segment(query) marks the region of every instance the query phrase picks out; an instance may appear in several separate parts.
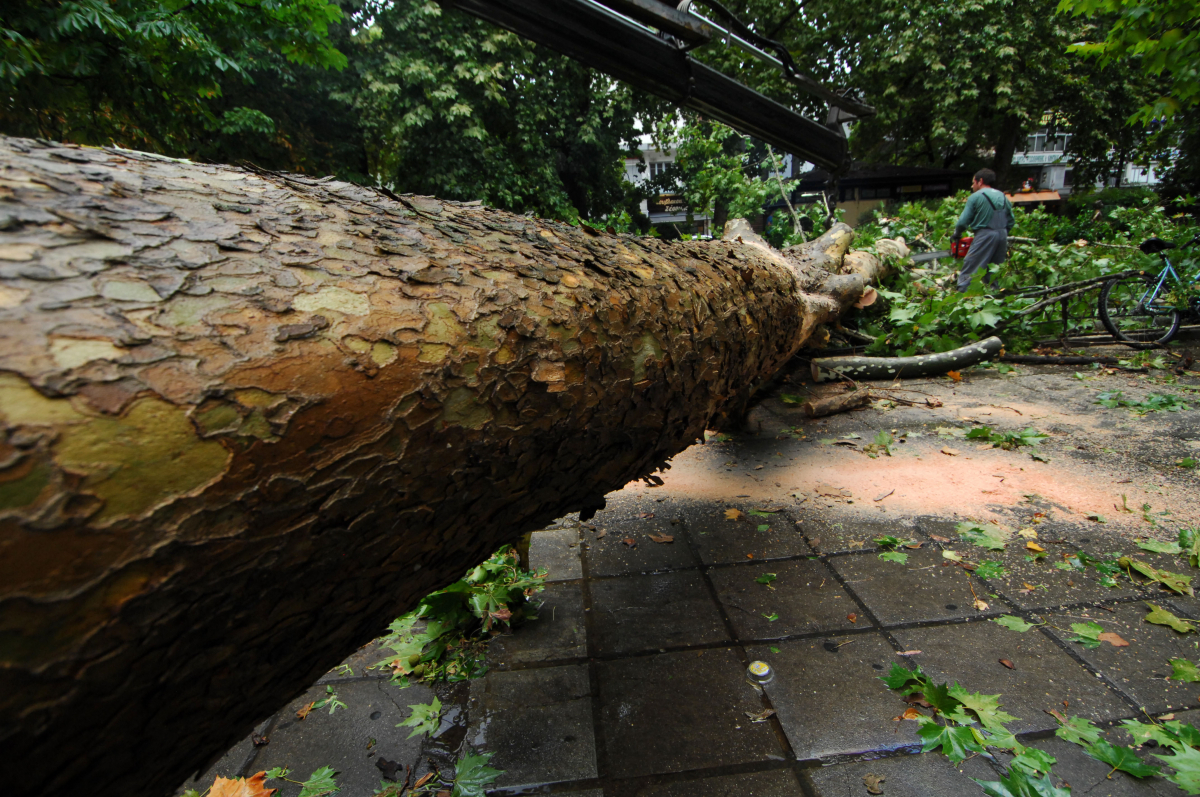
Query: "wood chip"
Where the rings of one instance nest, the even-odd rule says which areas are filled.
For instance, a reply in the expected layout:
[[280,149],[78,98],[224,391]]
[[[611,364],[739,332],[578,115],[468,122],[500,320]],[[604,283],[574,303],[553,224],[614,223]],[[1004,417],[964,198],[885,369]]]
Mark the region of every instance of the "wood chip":
[[1006,659],[998,659],[999,663],[1005,667],[1011,670],[1015,670],[1015,665],[1010,660]]
[[961,452],[955,449],[947,447],[943,447],[940,451],[944,454],[950,456],[958,456]]
[[622,543],[630,548],[634,548],[637,544],[636,540],[630,537],[622,539]]
[[851,613],[847,615],[847,619],[852,623],[856,623],[857,619],[857,617],[856,613]]
[[879,776],[872,774],[866,774],[862,779],[866,787],[867,793],[874,795],[881,795],[884,793],[881,785],[885,780],[884,776]]
[[902,656],[913,656],[921,654],[923,652],[920,650],[906,650],[908,651],[899,652],[895,655]]
[[876,502],[881,501],[895,493],[895,488],[886,493],[872,500]]
[[649,538],[653,541],[660,544],[666,544],[673,543],[674,539],[673,535],[663,535],[649,534]]

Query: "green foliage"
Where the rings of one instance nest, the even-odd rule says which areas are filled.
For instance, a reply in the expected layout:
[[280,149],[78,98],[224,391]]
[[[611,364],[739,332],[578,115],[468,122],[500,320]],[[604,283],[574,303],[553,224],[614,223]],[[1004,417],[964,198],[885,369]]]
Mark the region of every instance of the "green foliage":
[[1179,594],[1193,595],[1194,591],[1190,584],[1191,577],[1156,568],[1144,562],[1128,557],[1121,557],[1117,563],[1122,567],[1134,570],[1150,579]]
[[1014,631],[1021,632],[1025,632],[1036,626],[1030,623],[1018,617],[1010,615],[1002,615],[1001,617],[992,619],[992,622]]
[[1182,552],[1187,558],[1192,567],[1200,566],[1200,532],[1192,528],[1182,528],[1178,533],[1178,543]]
[[1147,601],[1146,604],[1151,610],[1143,619],[1147,622],[1167,626],[1180,633],[1196,632],[1196,628],[1190,622],[1183,620],[1169,611]]
[[418,735],[432,735],[440,725],[442,705],[439,699],[435,696],[430,704],[414,704],[409,706],[412,712],[409,718],[400,723],[395,727],[409,727],[413,729],[407,738],[411,738]]
[[451,792],[451,797],[483,797],[487,786],[495,781],[504,772],[487,766],[493,753],[467,753],[460,758],[456,765],[456,774],[453,788]]
[[339,708],[346,708],[346,704],[340,700],[332,686],[328,685],[326,687],[327,696],[319,701],[315,702],[313,706],[313,710],[318,710],[328,706],[331,715]]
[[1103,627],[1096,623],[1090,621],[1083,623],[1071,623],[1071,629],[1074,635],[1069,638],[1069,641],[1081,643],[1086,648],[1096,648],[1100,646],[1102,642],[1098,638],[1100,634],[1105,633]]
[[1136,401],[1125,399],[1121,391],[1109,391],[1097,394],[1096,403],[1109,408],[1124,407],[1132,410],[1140,415],[1158,411],[1175,412],[1190,409],[1189,405],[1173,394],[1163,394],[1149,393],[1144,400]]
[[324,0],[212,0],[202,3],[163,0],[14,0],[6,5],[0,35],[0,129],[7,133],[97,144],[118,143],[125,146],[178,153],[195,152],[208,137],[242,134],[270,135],[275,123],[269,116],[254,108],[227,105],[226,93],[257,81],[284,82],[305,67],[343,70],[348,59],[330,43],[330,28],[343,18],[338,6]]
[[1079,54],[1098,58],[1103,65],[1131,59],[1150,75],[1166,75],[1170,81],[1166,91],[1154,101],[1143,105],[1134,118],[1146,124],[1200,103],[1200,29],[1196,24],[1197,9],[1193,0],[1060,0],[1058,10],[1112,20],[1106,29],[1099,31],[1104,39],[1072,45],[1070,49]]
[[1143,550],[1159,553],[1176,554],[1181,553],[1181,549],[1178,543],[1174,542],[1167,542],[1152,539],[1138,542],[1137,547]]
[[1172,667],[1172,674],[1168,679],[1185,682],[1200,682],[1200,670],[1195,663],[1183,658],[1173,658],[1168,661]]
[[1121,745],[1113,745],[1103,740],[1098,740],[1084,747],[1085,752],[1091,757],[1112,767],[1114,772],[1119,770],[1139,778],[1149,777],[1159,773],[1159,768],[1145,764],[1141,760],[1131,748]]
[[895,562],[901,564],[906,564],[908,560],[908,554],[903,552],[893,551],[886,551],[879,554],[877,558],[887,561]]
[[988,797],[1071,797],[1070,789],[1055,787],[1049,774],[1038,777],[1025,768],[1013,768],[998,781],[984,781],[974,778]]
[[999,562],[989,561],[986,560],[979,563],[975,570],[976,575],[985,580],[1000,578],[1004,577],[1007,571]]
[[[1075,245],[1078,240],[1133,246],[1152,236],[1183,242],[1196,230],[1190,220],[1173,218],[1147,196],[1135,206],[1107,205],[1076,218],[1016,208],[1013,235],[1031,239],[1034,243],[1014,247],[1005,266],[992,266],[993,288],[978,283],[965,293],[956,293],[954,275],[962,261],[945,258],[899,269],[879,286],[880,299],[860,314],[859,329],[876,337],[867,354],[909,356],[914,354],[945,351],[1001,331],[1008,352],[1027,350],[1035,340],[1062,334],[1061,307],[1056,303],[1029,314],[1019,315],[1043,298],[1023,295],[1020,289],[1030,286],[1050,288],[1132,269],[1159,269],[1161,263],[1135,249]],[[858,226],[855,246],[869,248],[878,238],[902,236],[916,248],[944,249],[968,195],[964,192],[939,201],[905,203],[877,213],[873,221]],[[1073,320],[1067,334],[1091,334],[1100,285],[1066,301]]]
[[1066,741],[1081,745],[1096,743],[1100,738],[1100,731],[1091,721],[1080,717],[1068,717],[1065,723],[1060,720],[1060,725],[1056,732],[1056,736]]
[[308,780],[303,782],[300,793],[296,797],[321,797],[335,793],[339,790],[334,777],[336,772],[333,768],[325,766],[312,773]]
[[885,430],[881,430],[876,435],[873,442],[863,447],[863,451],[871,458],[877,458],[881,453],[892,457],[892,447],[895,442],[893,435],[889,432]]
[[1012,450],[1021,446],[1035,446],[1048,439],[1048,435],[1031,428],[1015,432],[996,432],[986,426],[980,426],[969,431],[965,437],[972,440],[982,440],[993,444],[998,448],[1006,450]]
[[980,524],[969,521],[965,521],[958,524],[956,530],[962,539],[975,545],[990,550],[1004,550],[1010,532],[993,523]]
[[756,578],[754,582],[769,586],[777,579],[777,574],[773,573],[763,573]]
[[485,661],[486,644],[492,635],[532,617],[527,599],[543,589],[546,572],[523,571],[519,568],[518,555],[510,546],[504,546],[483,563],[474,568],[461,580],[425,597],[416,609],[394,621],[381,644],[393,653],[373,666],[392,668],[394,681],[407,686],[410,677],[431,681],[459,681],[483,675],[487,669]]

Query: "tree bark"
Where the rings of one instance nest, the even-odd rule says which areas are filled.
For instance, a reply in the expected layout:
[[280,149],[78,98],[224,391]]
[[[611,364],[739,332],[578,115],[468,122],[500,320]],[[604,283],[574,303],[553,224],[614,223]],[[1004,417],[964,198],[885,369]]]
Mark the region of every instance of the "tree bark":
[[745,409],[756,388],[791,357],[818,325],[835,321],[884,267],[870,255],[846,257],[850,230],[842,224],[790,258],[753,239],[675,243],[613,235],[425,197],[401,196],[340,182],[178,161],[144,154],[0,139],[0,705],[3,779],[10,794],[62,794],[84,782],[92,796],[165,793],[432,590],[448,584],[499,546],[572,510],[598,508],[607,492],[667,466],[667,459]]
[[848,378],[852,380],[885,380],[920,377],[943,374],[948,371],[965,368],[996,356],[1002,351],[1003,345],[999,338],[993,336],[957,349],[939,353],[908,357],[877,357],[855,356],[820,358],[811,360],[811,373],[815,382]]
[[1020,119],[1014,115],[1009,115],[1004,118],[996,145],[992,167],[997,176],[996,187],[1002,190],[1010,190],[1014,187],[1008,186],[1008,175],[1011,169],[1013,156],[1023,131]]

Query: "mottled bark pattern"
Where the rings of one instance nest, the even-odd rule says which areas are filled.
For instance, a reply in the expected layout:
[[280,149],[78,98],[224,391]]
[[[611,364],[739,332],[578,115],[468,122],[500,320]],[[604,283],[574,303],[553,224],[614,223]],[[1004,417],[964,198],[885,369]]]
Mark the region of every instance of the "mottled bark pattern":
[[677,243],[613,235],[422,197],[394,197],[345,183],[182,162],[136,153],[0,139],[0,746],[8,794],[54,794],[85,783],[90,796],[164,793],[430,591],[451,581],[497,546],[657,469],[722,416],[739,414],[759,384],[790,357],[816,324],[837,318],[847,298],[804,293],[830,279],[826,271],[793,267],[767,247],[728,241]]

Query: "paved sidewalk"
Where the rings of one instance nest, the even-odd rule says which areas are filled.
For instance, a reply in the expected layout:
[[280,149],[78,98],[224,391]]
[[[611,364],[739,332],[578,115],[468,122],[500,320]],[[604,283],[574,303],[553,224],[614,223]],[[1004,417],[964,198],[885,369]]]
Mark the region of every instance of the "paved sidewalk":
[[[1199,657],[1193,638],[1143,621],[1148,599],[1182,616],[1200,620],[1200,600],[1176,598],[1149,584],[1102,587],[1095,571],[1058,570],[1053,563],[1076,551],[1134,554],[1176,571],[1187,569],[1178,559],[1138,551],[1128,535],[1078,517],[1036,496],[996,510],[1012,528],[1034,527],[1049,559],[1031,563],[1019,537],[1002,552],[985,552],[960,540],[954,530],[961,517],[896,514],[873,496],[833,496],[771,476],[816,445],[767,418],[763,431],[704,449],[700,456],[712,472],[742,471],[753,487],[742,497],[705,500],[694,489],[630,487],[610,497],[609,506],[586,524],[571,516],[534,535],[530,563],[551,570],[538,619],[490,644],[491,671],[484,677],[439,693],[448,710],[435,740],[405,740],[408,705],[429,702],[433,692],[418,685],[402,691],[364,666],[384,657],[370,646],[347,660],[350,673],[334,671],[257,731],[270,742],[258,747],[246,739],[194,785],[205,788],[214,774],[246,774],[286,764],[303,778],[322,765],[338,769],[342,797],[367,797],[380,785],[380,759],[414,767],[414,779],[435,766],[446,768],[466,749],[493,752],[492,765],[504,771],[493,793],[507,795],[535,791],[584,797],[867,796],[864,775],[882,776],[887,797],[982,794],[969,777],[995,780],[1000,770],[982,756],[953,768],[942,754],[917,755],[916,722],[897,720],[907,706],[878,679],[896,662],[918,664],[937,681],[957,681],[973,691],[999,695],[1015,733],[1058,757],[1054,772],[1088,797],[1183,793],[1160,778],[1140,782],[1085,756],[1079,747],[1053,739],[1054,709],[1105,724],[1169,711],[1197,723],[1190,711],[1200,707],[1200,685],[1166,681],[1171,656]],[[908,442],[930,458],[943,443],[917,415],[870,412],[831,420],[818,433],[836,435],[862,426],[924,428],[927,437]],[[1130,646],[1087,649],[1068,641],[1070,624],[1088,620],[1120,634]],[[1007,575],[986,581],[942,557],[944,548],[1005,565]],[[904,564],[881,559],[874,538],[888,534],[918,543]],[[329,684],[348,709],[296,718],[298,708],[325,695]],[[763,690],[748,683],[744,669],[753,659],[769,662],[776,676]],[[988,621],[1010,613],[1044,625],[1021,634]],[[755,580],[766,572],[777,576],[769,587]],[[287,784],[279,797],[295,797],[299,787]],[[764,721],[753,720],[767,708],[776,713]],[[961,461],[965,469],[991,466]]]

